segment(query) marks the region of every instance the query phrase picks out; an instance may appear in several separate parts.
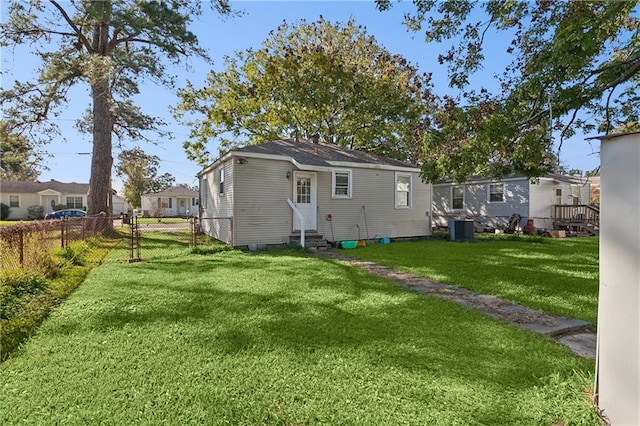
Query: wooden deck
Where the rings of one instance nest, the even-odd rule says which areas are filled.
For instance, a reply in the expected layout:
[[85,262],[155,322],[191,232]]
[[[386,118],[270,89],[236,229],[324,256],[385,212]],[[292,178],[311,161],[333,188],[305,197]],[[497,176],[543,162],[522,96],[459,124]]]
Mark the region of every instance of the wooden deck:
[[599,235],[599,219],[600,213],[598,208],[594,206],[581,204],[583,205],[553,205],[553,226],[555,230],[564,230],[583,235]]

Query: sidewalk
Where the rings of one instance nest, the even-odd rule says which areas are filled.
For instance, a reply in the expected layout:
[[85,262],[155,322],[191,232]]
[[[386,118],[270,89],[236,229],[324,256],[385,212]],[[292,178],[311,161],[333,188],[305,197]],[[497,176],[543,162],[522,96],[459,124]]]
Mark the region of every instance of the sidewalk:
[[579,356],[595,359],[596,354],[596,336],[593,324],[582,320],[568,318],[552,315],[500,299],[494,296],[481,294],[449,284],[439,283],[420,276],[402,272],[371,262],[358,259],[329,250],[317,250],[317,256],[343,261],[351,265],[356,266],[374,275],[393,280],[408,289],[452,301],[468,308],[475,309],[485,314],[528,330],[547,336],[568,347]]

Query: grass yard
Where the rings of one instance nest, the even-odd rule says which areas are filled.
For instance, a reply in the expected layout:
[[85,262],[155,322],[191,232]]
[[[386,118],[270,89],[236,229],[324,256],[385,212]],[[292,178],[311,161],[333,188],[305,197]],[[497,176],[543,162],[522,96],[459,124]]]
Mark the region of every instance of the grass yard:
[[244,253],[235,250],[196,256],[187,248],[154,235],[154,243],[168,254],[162,258],[150,256],[143,263],[125,264],[126,250],[115,250],[49,318],[35,335],[12,359],[0,365],[0,424],[264,424],[421,424],[550,425],[557,422],[587,425],[599,424],[584,389],[592,387],[594,362],[572,355],[569,350],[546,339],[441,300],[402,290],[397,285],[337,262],[309,257],[295,251]]
[[438,281],[460,286],[482,293],[494,295],[523,305],[550,313],[589,321],[595,325],[597,320],[599,273],[598,237],[557,239],[524,236],[520,237],[484,235],[479,234],[473,242],[455,242],[433,239],[417,241],[395,242],[389,245],[371,245],[352,250],[340,250],[345,254],[381,264]]

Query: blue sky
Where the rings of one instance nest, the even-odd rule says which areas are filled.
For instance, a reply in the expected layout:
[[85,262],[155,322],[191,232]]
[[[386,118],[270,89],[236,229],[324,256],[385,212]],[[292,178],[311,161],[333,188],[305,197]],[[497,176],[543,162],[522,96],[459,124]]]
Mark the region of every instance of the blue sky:
[[[201,45],[207,49],[214,62],[213,69],[222,70],[224,56],[249,48],[259,48],[271,30],[275,30],[284,19],[293,24],[303,18],[310,22],[322,15],[327,20],[344,22],[350,18],[362,25],[390,52],[401,54],[421,71],[432,72],[436,92],[441,95],[454,92],[447,86],[446,68],[438,64],[436,58],[447,46],[426,45],[422,34],[409,33],[401,23],[404,11],[411,10],[411,2],[395,3],[390,11],[378,12],[373,1],[236,1],[231,4],[235,9],[244,11],[244,15],[237,18],[222,18],[211,12],[205,13],[192,28],[199,38]],[[60,126],[63,138],[45,147],[51,156],[45,160],[49,169],[41,174],[40,181],[54,179],[67,182],[88,182],[90,174],[90,156],[77,154],[91,152],[91,136],[76,132],[72,124],[90,104],[88,87],[77,86],[70,95],[71,102],[55,121]],[[195,174],[201,169],[198,165],[186,159],[181,143],[188,138],[189,129],[177,124],[168,111],[168,107],[177,103],[177,98],[171,90],[145,82],[136,100],[145,112],[162,118],[174,136],[173,140],[158,141],[158,145],[142,144],[146,152],[157,155],[161,160],[160,173],[169,173],[176,177],[177,183],[196,184]],[[583,135],[564,142],[561,158],[570,168],[589,170],[599,166],[598,143],[585,141]],[[5,48],[2,52],[2,86],[7,89],[15,79],[23,79],[33,71],[37,64],[30,55],[27,48],[14,50]],[[491,88],[493,76],[510,60],[505,53],[505,36],[494,36],[487,40],[487,61],[484,69],[472,79],[472,84],[481,84]],[[198,87],[202,85],[211,66],[197,58],[190,58],[190,70],[179,67],[172,69],[178,77],[178,88],[188,80]],[[119,190],[123,184],[115,177],[114,188]],[[210,146],[210,152],[217,152],[217,146],[214,140]],[[3,20],[6,3],[2,2]],[[125,149],[132,145],[125,141]],[[114,159],[119,151],[115,148]]]

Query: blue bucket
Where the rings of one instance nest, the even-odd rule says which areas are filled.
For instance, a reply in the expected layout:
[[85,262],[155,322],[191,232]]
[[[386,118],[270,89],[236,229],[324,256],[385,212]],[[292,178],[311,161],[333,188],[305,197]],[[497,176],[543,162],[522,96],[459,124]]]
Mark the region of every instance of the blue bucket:
[[390,238],[388,237],[383,237],[379,239],[379,243],[382,244],[390,244]]

